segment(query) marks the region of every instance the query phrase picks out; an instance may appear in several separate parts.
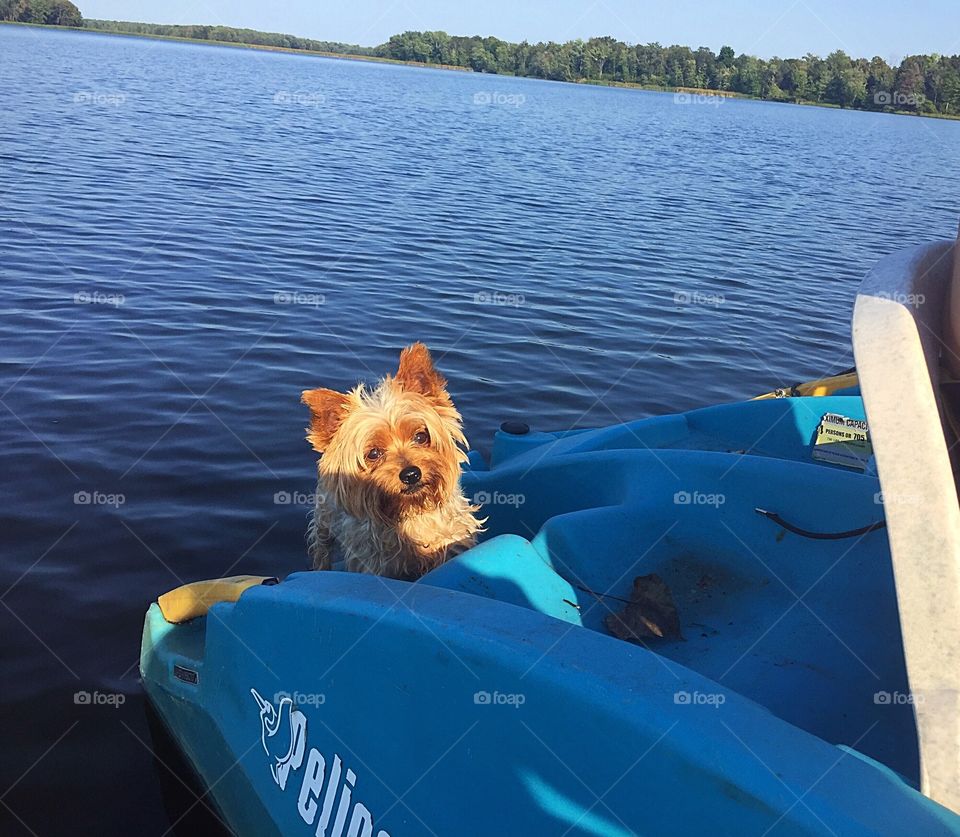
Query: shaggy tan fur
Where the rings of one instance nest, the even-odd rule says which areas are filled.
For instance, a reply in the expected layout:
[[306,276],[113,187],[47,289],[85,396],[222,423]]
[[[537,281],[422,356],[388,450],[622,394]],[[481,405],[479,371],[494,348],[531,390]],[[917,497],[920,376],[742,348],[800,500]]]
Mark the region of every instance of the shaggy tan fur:
[[[338,546],[347,570],[408,579],[416,578],[473,545],[482,525],[459,486],[466,445],[460,416],[448,395],[444,378],[435,370],[427,347],[417,342],[402,351],[396,376],[387,376],[373,389],[360,385],[346,394],[326,389],[304,391],[303,400],[312,413],[307,439],[320,454],[316,505],[307,536],[314,569],[331,569],[331,552]],[[413,468],[422,475],[414,485],[404,481],[400,474]]]

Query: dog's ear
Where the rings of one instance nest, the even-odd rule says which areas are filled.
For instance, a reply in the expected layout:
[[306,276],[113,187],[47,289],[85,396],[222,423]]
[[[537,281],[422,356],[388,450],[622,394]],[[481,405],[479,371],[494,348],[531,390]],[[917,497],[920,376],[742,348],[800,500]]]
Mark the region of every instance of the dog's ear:
[[396,380],[405,391],[418,393],[432,400],[445,403],[449,402],[449,397],[446,392],[446,381],[443,377],[435,368],[428,348],[422,343],[418,342],[411,345],[402,350],[400,357]]
[[301,401],[310,408],[310,425],[307,429],[307,439],[315,450],[320,453],[324,452],[345,418],[348,407],[348,397],[342,393],[327,389],[303,390]]

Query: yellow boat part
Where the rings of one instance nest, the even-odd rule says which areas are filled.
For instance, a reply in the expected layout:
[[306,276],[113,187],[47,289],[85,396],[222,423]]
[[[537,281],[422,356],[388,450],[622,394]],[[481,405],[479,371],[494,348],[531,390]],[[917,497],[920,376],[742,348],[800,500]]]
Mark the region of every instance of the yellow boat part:
[[855,369],[847,372],[796,385],[789,388],[783,388],[758,396],[752,400],[776,398],[810,396],[825,396],[830,395],[840,390],[858,386],[858,376]]
[[172,623],[181,623],[205,615],[212,605],[221,602],[236,602],[244,591],[254,586],[278,583],[278,578],[246,575],[241,575],[219,579],[195,582],[181,586],[160,596],[157,601],[162,614],[165,620]]

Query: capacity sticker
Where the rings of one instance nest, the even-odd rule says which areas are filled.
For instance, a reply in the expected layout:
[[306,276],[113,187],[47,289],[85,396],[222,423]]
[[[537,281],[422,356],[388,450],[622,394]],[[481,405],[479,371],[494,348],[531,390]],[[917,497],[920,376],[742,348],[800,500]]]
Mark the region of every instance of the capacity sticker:
[[815,460],[865,471],[873,452],[866,421],[847,417],[832,413],[828,413],[823,416],[817,430],[812,455]]

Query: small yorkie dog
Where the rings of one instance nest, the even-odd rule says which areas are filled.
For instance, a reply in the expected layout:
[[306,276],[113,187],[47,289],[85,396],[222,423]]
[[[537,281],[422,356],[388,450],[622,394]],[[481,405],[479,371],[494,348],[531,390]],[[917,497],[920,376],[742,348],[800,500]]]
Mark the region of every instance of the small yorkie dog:
[[322,388],[304,391],[301,399],[310,409],[309,443],[320,455],[315,509],[308,533],[308,543],[314,569],[331,569],[333,555],[343,559],[346,570],[412,580],[474,545],[483,523],[474,516],[480,507],[471,505],[460,488],[461,465],[467,461],[461,418],[447,392],[445,379],[436,371],[426,345],[418,342],[402,350],[396,375],[386,377],[373,389],[361,384],[346,394]]

